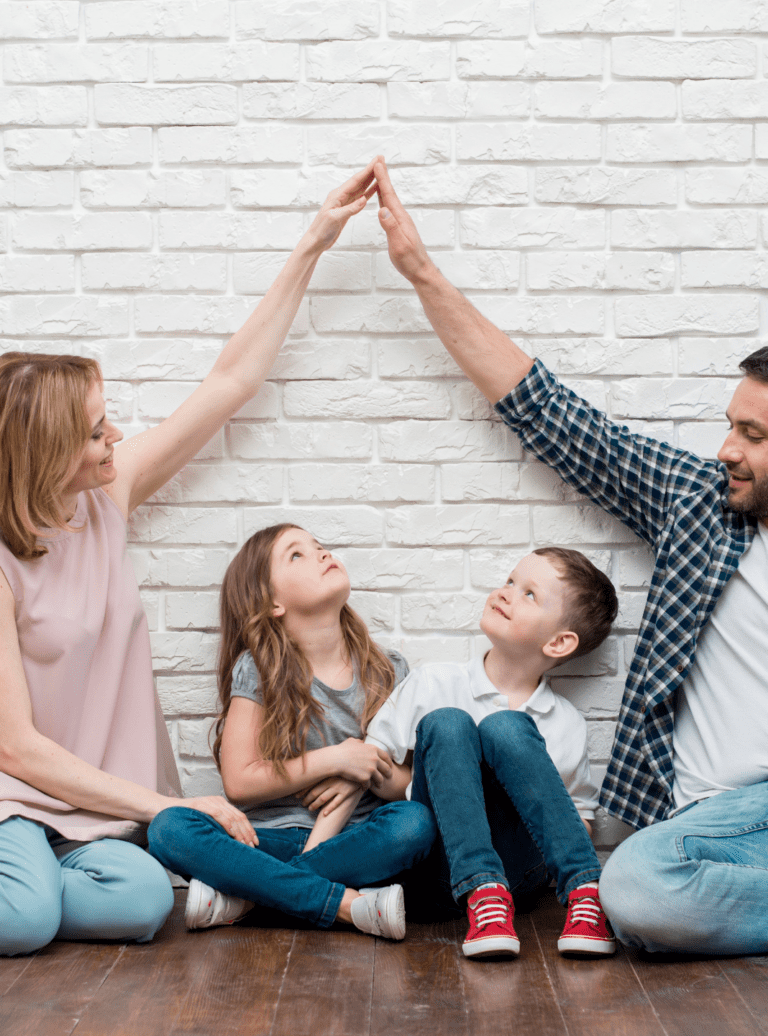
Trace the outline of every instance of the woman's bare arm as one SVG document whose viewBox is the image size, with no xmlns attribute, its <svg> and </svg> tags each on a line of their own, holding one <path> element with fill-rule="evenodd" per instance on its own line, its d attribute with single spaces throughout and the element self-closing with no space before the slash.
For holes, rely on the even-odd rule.
<svg viewBox="0 0 768 1036">
<path fill-rule="evenodd" d="M 79 758 L 39 732 L 34 724 L 31 702 L 23 668 L 16 625 L 14 597 L 4 574 L 0 569 L 0 770 L 55 798 L 74 806 L 113 817 L 148 822 L 165 807 L 182 804 L 209 814 L 242 843 L 255 844 L 253 829 L 245 816 L 222 797 L 212 796 L 181 800 L 165 796 L 127 780 L 106 773 Z"/>
<path fill-rule="evenodd" d="M 366 168 L 331 193 L 271 287 L 241 329 L 230 339 L 205 380 L 173 414 L 160 424 L 116 446 L 116 479 L 107 490 L 126 516 L 155 492 L 192 459 L 223 424 L 257 393 L 267 376 L 295 316 L 317 262 L 323 252 L 332 246 L 348 219 L 364 207 L 372 192 L 373 166 L 371 162 Z"/>
</svg>

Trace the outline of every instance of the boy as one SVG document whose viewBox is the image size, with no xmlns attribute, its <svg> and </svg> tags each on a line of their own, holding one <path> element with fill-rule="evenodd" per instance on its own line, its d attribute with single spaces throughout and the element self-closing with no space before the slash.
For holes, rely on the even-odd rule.
<svg viewBox="0 0 768 1036">
<path fill-rule="evenodd" d="M 617 612 L 616 594 L 610 580 L 577 551 L 543 547 L 524 558 L 515 568 L 504 586 L 488 595 L 480 626 L 493 645 L 485 657 L 463 664 L 431 664 L 415 670 L 392 694 L 369 724 L 366 740 L 386 750 L 398 764 L 413 752 L 413 779 L 410 797 L 431 807 L 439 826 L 443 871 L 449 873 L 451 893 L 457 904 L 465 895 L 470 927 L 462 948 L 466 957 L 518 956 L 520 944 L 513 925 L 514 905 L 510 887 L 518 897 L 544 884 L 548 874 L 556 879 L 558 900 L 568 907 L 567 922 L 557 945 L 560 952 L 599 957 L 615 953 L 615 942 L 597 897 L 600 868 L 588 832 L 598 794 L 590 779 L 585 722 L 572 704 L 552 692 L 543 674 L 558 664 L 593 650 L 606 638 Z"/>
</svg>

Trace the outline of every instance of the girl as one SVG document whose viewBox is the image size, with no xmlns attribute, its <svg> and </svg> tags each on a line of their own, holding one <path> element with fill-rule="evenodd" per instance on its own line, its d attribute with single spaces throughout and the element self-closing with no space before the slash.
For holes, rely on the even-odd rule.
<svg viewBox="0 0 768 1036">
<path fill-rule="evenodd" d="M 208 927 L 237 920 L 257 902 L 326 928 L 338 919 L 371 934 L 400 939 L 406 934 L 401 885 L 359 892 L 360 886 L 386 882 L 424 857 L 432 844 L 436 829 L 429 810 L 418 803 L 387 801 L 402 798 L 411 774 L 407 766 L 394 764 L 388 754 L 361 741 L 368 721 L 407 672 L 406 662 L 394 652 L 388 658 L 371 640 L 365 625 L 346 603 L 351 587 L 344 567 L 304 529 L 284 523 L 253 534 L 232 562 L 222 584 L 219 683 L 221 706 L 214 751 L 228 798 L 244 809 L 255 830 L 255 847 L 234 840 L 213 817 L 188 806 L 166 809 L 155 818 L 149 832 L 150 850 L 163 864 L 178 873 L 193 875 L 185 914 L 188 928 Z M 310 808 L 332 804 L 340 807 L 317 821 Z"/>
<path fill-rule="evenodd" d="M 0 358 L 0 703 L 0 955 L 34 951 L 56 937 L 150 940 L 173 906 L 172 889 L 160 865 L 130 841 L 144 836 L 146 823 L 179 796 L 178 777 L 154 691 L 147 625 L 126 548 L 126 517 L 191 460 L 213 434 L 257 392 L 275 358 L 322 252 L 333 244 L 349 217 L 363 208 L 372 190 L 372 165 L 332 193 L 254 313 L 228 343 L 208 376 L 170 418 L 119 447 L 121 434 L 105 415 L 101 371 L 95 362 L 74 356 L 49 356 L 10 352 Z M 255 842 L 251 825 L 239 810 L 219 796 L 194 799 L 189 803 L 226 827 L 245 846 Z"/>
</svg>

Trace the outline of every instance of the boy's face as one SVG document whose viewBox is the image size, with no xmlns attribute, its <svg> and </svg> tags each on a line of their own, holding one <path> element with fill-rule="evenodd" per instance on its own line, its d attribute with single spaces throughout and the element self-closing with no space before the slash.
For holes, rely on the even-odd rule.
<svg viewBox="0 0 768 1036">
<path fill-rule="evenodd" d="M 506 654 L 529 655 L 544 648 L 560 632 L 567 629 L 564 613 L 567 586 L 552 563 L 544 556 L 530 554 L 521 560 L 510 575 L 505 585 L 491 592 L 486 602 L 479 627 L 497 648 Z"/>
</svg>

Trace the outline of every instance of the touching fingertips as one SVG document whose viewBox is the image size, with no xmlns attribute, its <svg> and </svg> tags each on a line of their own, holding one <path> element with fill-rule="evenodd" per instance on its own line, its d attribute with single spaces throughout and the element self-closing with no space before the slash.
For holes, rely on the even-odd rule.
<svg viewBox="0 0 768 1036">
<path fill-rule="evenodd" d="M 379 208 L 379 215 L 381 220 L 387 220 L 391 218 L 391 212 L 385 207 Z"/>
</svg>

